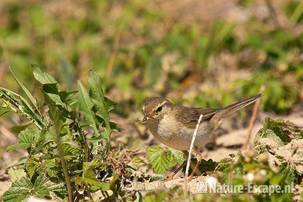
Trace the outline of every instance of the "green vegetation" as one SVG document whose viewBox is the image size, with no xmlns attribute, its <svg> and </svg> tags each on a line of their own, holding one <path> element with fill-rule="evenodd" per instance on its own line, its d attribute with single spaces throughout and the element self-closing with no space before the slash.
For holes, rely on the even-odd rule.
<svg viewBox="0 0 303 202">
<path fill-rule="evenodd" d="M 244 80 L 239 77 L 240 81 L 231 82 L 223 88 L 214 86 L 220 91 L 229 93 L 228 97 L 217 97 L 206 90 L 201 93 L 211 96 L 205 105 L 216 106 L 216 101 L 224 104 L 232 100 L 258 92 L 261 85 L 265 85 L 266 90 L 262 108 L 266 111 L 274 111 L 280 113 L 288 112 L 294 104 L 299 102 L 299 87 L 303 83 L 302 61 L 299 56 L 302 45 L 302 33 L 295 30 L 301 21 L 302 15 L 301 3 L 297 1 L 291 1 L 284 6 L 285 12 L 291 22 L 292 27 L 275 27 L 271 22 L 265 23 L 252 16 L 243 26 L 232 22 L 219 20 L 214 21 L 207 30 L 195 21 L 190 24 L 180 22 L 164 24 L 169 19 L 170 13 L 163 13 L 154 2 L 139 1 L 133 0 L 128 2 L 118 1 L 89 1 L 83 2 L 79 5 L 68 2 L 54 3 L 50 2 L 38 4 L 33 1 L 27 1 L 22 4 L 12 1 L 4 0 L 2 16 L 4 25 L 0 28 L 1 46 L 0 60 L 14 67 L 17 75 L 23 80 L 30 91 L 34 89 L 29 68 L 30 64 L 38 64 L 53 73 L 69 89 L 75 88 L 75 78 L 86 78 L 88 74 L 88 69 L 94 67 L 98 73 L 104 77 L 104 85 L 106 89 L 117 89 L 122 100 L 131 100 L 140 105 L 146 95 L 157 93 L 163 94 L 178 89 L 180 82 L 184 80 L 190 72 L 198 73 L 208 80 L 215 80 L 208 76 L 215 74 L 220 74 L 221 69 L 212 73 L 215 66 L 225 66 L 218 61 L 214 66 L 210 62 L 224 54 L 239 56 L 234 63 L 235 67 L 225 67 L 252 70 L 252 74 Z M 161 68 L 166 58 L 170 58 L 170 67 L 166 71 Z M 3 83 L 16 87 L 10 76 L 6 76 Z M 160 76 L 164 71 L 168 77 L 164 87 Z"/>
<path fill-rule="evenodd" d="M 50 197 L 52 192 L 58 198 L 68 196 L 70 202 L 75 198 L 87 196 L 87 192 L 98 190 L 107 191 L 117 183 L 116 173 L 109 174 L 107 172 L 105 177 L 100 174 L 99 178 L 103 179 L 101 182 L 95 175 L 95 169 L 102 167 L 98 172 L 109 169 L 104 161 L 106 161 L 110 151 L 110 145 L 109 136 L 114 129 L 114 125 L 110 125 L 109 113 L 112 108 L 111 104 L 104 96 L 100 79 L 95 72 L 91 72 L 88 91 L 79 81 L 79 88 L 77 92 L 64 91 L 53 77 L 36 67 L 33 72 L 36 80 L 42 85 L 41 90 L 44 96 L 45 105 L 41 109 L 36 105 L 37 101 L 29 92 L 23 84 L 16 78 L 20 86 L 31 100 L 27 103 L 26 99 L 6 89 L 1 89 L 1 98 L 2 106 L 25 116 L 34 123 L 29 125 L 18 134 L 19 143 L 9 146 L 8 150 L 26 149 L 28 153 L 28 157 L 21 160 L 19 164 L 13 168 L 15 173 L 20 172 L 22 176 L 18 175 L 18 180 L 14 181 L 9 191 L 4 194 L 4 201 L 20 201 L 30 196 L 45 197 Z M 83 196 L 74 195 L 76 189 L 86 191 Z M 92 129 L 92 133 L 88 134 L 87 128 Z M 42 113 L 43 109 L 48 109 L 45 114 Z"/>
<path fill-rule="evenodd" d="M 264 87 L 260 112 L 287 117 L 302 109 L 303 95 L 303 28 L 303 3 L 299 0 L 288 0 L 275 4 L 273 13 L 269 0 L 259 3 L 254 0 L 242 0 L 225 6 L 218 3 L 219 11 L 203 6 L 197 1 L 192 0 L 185 6 L 181 1 L 165 2 L 142 0 L 112 1 L 89 0 L 76 2 L 65 0 L 58 1 L 26 0 L 0 0 L 0 125 L 17 136 L 18 142 L 12 145 L 0 144 L 0 155 L 5 152 L 26 151 L 26 155 L 7 169 L 0 165 L 0 170 L 5 168 L 13 184 L 3 197 L 3 201 L 21 201 L 31 196 L 55 200 L 128 201 L 182 201 L 186 195 L 182 188 L 174 188 L 171 193 L 126 191 L 133 182 L 152 182 L 163 178 L 164 174 L 185 162 L 181 153 L 154 144 L 137 120 L 141 118 L 140 111 L 144 98 L 154 95 L 167 97 L 176 103 L 202 107 L 222 107 L 242 98 L 257 94 Z M 268 118 L 254 140 L 255 153 L 250 156 L 239 154 L 218 162 L 203 160 L 199 168 L 203 175 L 215 176 L 220 183 L 235 184 L 247 184 L 247 174 L 256 176 L 250 183 L 281 186 L 294 184 L 302 188 L 302 153 L 300 145 L 303 137 L 302 129 L 287 121 Z M 294 194 L 252 194 L 244 193 L 239 195 L 201 194 L 191 196 L 194 201 L 292 201 Z M 249 114 L 243 110 L 231 128 L 247 126 Z M 0 164 L 5 160 L 1 156 Z"/>
</svg>

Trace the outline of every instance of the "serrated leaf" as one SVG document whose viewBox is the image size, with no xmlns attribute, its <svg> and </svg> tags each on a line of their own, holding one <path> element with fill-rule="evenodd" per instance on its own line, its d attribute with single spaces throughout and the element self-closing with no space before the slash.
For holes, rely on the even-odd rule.
<svg viewBox="0 0 303 202">
<path fill-rule="evenodd" d="M 20 133 L 18 136 L 19 142 L 16 144 L 12 145 L 7 148 L 10 152 L 11 151 L 19 149 L 27 149 L 32 147 L 36 144 L 39 137 L 40 133 L 36 128 L 30 127 L 20 132 Z"/>
<path fill-rule="evenodd" d="M 175 150 L 170 150 L 171 153 L 174 159 L 172 162 L 171 167 L 175 166 L 176 164 L 180 165 L 184 162 L 185 158 L 184 160 L 184 154 L 182 152 Z"/>
<path fill-rule="evenodd" d="M 14 169 L 12 168 L 8 170 L 8 174 L 10 178 L 11 181 L 14 182 L 19 180 L 24 177 L 26 177 L 26 173 L 25 173 L 24 169 Z"/>
<path fill-rule="evenodd" d="M 148 158 L 152 165 L 153 170 L 157 173 L 161 174 L 165 173 L 169 169 L 177 165 L 179 160 L 177 159 L 179 159 L 178 155 L 174 154 L 171 150 L 165 149 L 158 146 L 156 146 L 148 148 L 147 155 Z"/>
<path fill-rule="evenodd" d="M 52 177 L 56 177 L 58 175 L 58 171 L 59 169 L 57 168 L 57 164 L 55 159 L 49 159 L 45 161 L 43 167 L 44 165 L 44 169 L 48 176 Z"/>
<path fill-rule="evenodd" d="M 37 171 L 39 168 L 40 167 L 39 162 L 38 162 L 34 159 L 30 157 L 27 160 L 26 165 L 25 163 L 25 168 L 29 177 L 31 178 Z"/>
<path fill-rule="evenodd" d="M 36 179 L 33 185 L 34 191 L 34 195 L 40 198 L 44 197 L 48 195 L 49 195 L 48 182 L 48 180 L 46 176 L 44 175 L 39 175 Z"/>
<path fill-rule="evenodd" d="M 32 185 L 29 179 L 25 177 L 24 177 L 19 180 L 14 182 L 8 191 L 4 193 L 3 197 L 3 201 L 6 202 L 22 202 L 22 201 L 30 196 Z"/>
<path fill-rule="evenodd" d="M 13 183 L 9 190 L 4 194 L 3 199 L 4 202 L 20 202 L 27 198 L 31 197 L 29 196 L 34 196 L 39 198 L 43 198 L 50 195 L 50 191 L 60 190 L 58 189 L 58 185 L 57 185 L 49 181 L 45 175 L 39 175 L 35 180 L 33 183 L 28 177 L 24 177 L 17 181 L 13 182 Z M 60 186 L 62 186 L 61 183 Z"/>
<path fill-rule="evenodd" d="M 64 155 L 74 155 L 78 154 L 81 150 L 79 146 L 76 144 L 72 142 L 65 142 L 62 144 L 63 152 L 64 150 Z"/>
</svg>

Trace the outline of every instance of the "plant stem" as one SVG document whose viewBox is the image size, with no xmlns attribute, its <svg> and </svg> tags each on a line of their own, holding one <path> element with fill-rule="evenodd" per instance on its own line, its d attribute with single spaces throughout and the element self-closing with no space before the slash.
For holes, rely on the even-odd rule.
<svg viewBox="0 0 303 202">
<path fill-rule="evenodd" d="M 84 161 L 87 162 L 89 161 L 89 148 L 85 135 L 78 122 L 75 123 L 76 127 L 75 129 L 77 130 L 81 137 L 81 142 L 83 146 L 84 152 Z"/>
<path fill-rule="evenodd" d="M 245 151 L 249 149 L 251 149 L 250 140 L 251 142 L 252 131 L 256 121 L 257 116 L 259 111 L 260 105 L 261 100 L 259 98 L 255 103 L 253 109 L 253 113 L 249 123 L 249 125 L 247 133 L 247 137 L 245 142 L 243 146 L 242 145 L 242 150 Z M 263 94 L 263 93 L 265 89 L 266 88 L 262 85 L 259 91 L 259 93 Z"/>
<path fill-rule="evenodd" d="M 55 137 L 59 156 L 61 163 L 67 188 L 68 196 L 68 200 L 69 202 L 73 202 L 73 191 L 72 189 L 70 177 L 68 172 L 68 168 L 66 162 L 64 158 L 64 152 L 61 144 L 60 135 L 60 128 L 57 122 L 54 123 L 55 126 L 56 138 Z"/>
</svg>

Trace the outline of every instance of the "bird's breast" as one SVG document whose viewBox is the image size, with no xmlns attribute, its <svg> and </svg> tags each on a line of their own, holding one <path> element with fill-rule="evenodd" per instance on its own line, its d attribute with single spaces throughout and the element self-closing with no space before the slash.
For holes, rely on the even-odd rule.
<svg viewBox="0 0 303 202">
<path fill-rule="evenodd" d="M 150 128 L 151 131 L 156 138 L 157 139 L 164 144 L 175 149 L 180 150 L 187 150 L 189 149 L 192 138 L 193 132 L 194 134 L 194 130 L 193 128 L 189 128 L 185 126 L 181 123 L 177 121 L 174 117 L 167 115 L 165 115 L 159 122 L 157 126 L 157 127 Z M 204 122 L 202 123 L 201 123 L 196 136 L 195 145 L 196 147 L 201 148 L 206 144 L 209 139 L 209 131 L 207 125 L 208 124 Z"/>
</svg>

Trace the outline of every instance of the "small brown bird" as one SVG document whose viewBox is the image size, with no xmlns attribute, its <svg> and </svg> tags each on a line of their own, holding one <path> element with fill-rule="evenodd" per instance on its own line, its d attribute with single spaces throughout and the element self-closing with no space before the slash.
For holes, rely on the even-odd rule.
<svg viewBox="0 0 303 202">
<path fill-rule="evenodd" d="M 221 109 L 210 109 L 194 108 L 177 105 L 175 105 L 167 99 L 159 97 L 154 97 L 146 99 L 143 108 L 144 117 L 143 122 L 155 137 L 157 139 L 164 144 L 170 147 L 178 150 L 187 151 L 189 150 L 193 134 L 200 115 L 203 114 L 203 118 L 198 129 L 194 147 L 196 151 L 202 151 L 205 145 L 212 139 L 214 130 L 218 128 L 222 120 L 237 111 L 255 102 L 258 98 L 262 97 L 260 93 L 259 95 L 244 99 Z"/>
</svg>

